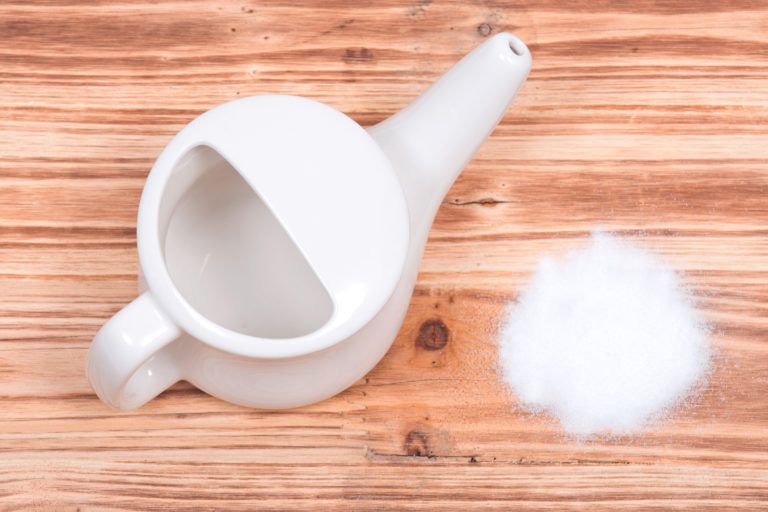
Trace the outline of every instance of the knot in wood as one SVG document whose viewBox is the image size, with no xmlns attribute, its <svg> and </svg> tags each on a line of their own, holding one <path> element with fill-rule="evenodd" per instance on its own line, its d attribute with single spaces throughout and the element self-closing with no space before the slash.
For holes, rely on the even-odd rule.
<svg viewBox="0 0 768 512">
<path fill-rule="evenodd" d="M 449 329 L 442 320 L 436 318 L 425 321 L 420 327 L 416 342 L 417 346 L 430 351 L 443 349 L 447 344 L 449 340 Z"/>
</svg>

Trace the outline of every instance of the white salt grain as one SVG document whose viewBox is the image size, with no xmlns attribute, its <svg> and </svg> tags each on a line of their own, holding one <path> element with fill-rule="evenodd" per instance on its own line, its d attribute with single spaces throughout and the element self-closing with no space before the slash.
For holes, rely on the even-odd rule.
<svg viewBox="0 0 768 512">
<path fill-rule="evenodd" d="M 549 257 L 542 259 L 528 287 L 510 307 L 500 341 L 500 364 L 504 380 L 525 406 L 536 411 L 545 411 L 557 417 L 567 432 L 579 436 L 595 433 L 626 434 L 638 429 L 684 398 L 706 373 L 709 359 L 708 329 L 695 310 L 692 299 L 682 286 L 676 273 L 653 254 L 606 233 L 595 232 L 586 247 L 573 251 L 560 260 Z"/>
</svg>

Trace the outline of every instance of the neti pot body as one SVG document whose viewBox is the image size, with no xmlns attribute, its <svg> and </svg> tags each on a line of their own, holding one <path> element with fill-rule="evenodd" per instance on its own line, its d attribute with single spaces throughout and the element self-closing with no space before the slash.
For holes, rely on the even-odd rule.
<svg viewBox="0 0 768 512">
<path fill-rule="evenodd" d="M 388 279 L 371 285 L 375 311 L 354 312 L 337 326 L 325 326 L 294 339 L 253 338 L 222 327 L 189 304 L 173 282 L 163 249 L 158 247 L 157 238 L 168 235 L 160 219 L 169 216 L 162 198 L 173 180 L 183 180 L 168 170 L 180 158 L 215 158 L 196 148 L 179 157 L 181 141 L 173 141 L 152 169 L 141 200 L 137 230 L 142 274 L 140 281 L 141 295 L 107 322 L 96 335 L 88 355 L 87 374 L 96 393 L 106 403 L 123 410 L 139 407 L 178 381 L 185 380 L 212 395 L 245 406 L 274 409 L 296 407 L 328 398 L 352 385 L 374 367 L 392 345 L 407 311 L 428 233 L 439 206 L 457 176 L 506 111 L 531 69 L 531 56 L 525 45 L 511 34 L 497 34 L 467 55 L 411 104 L 388 119 L 365 130 L 341 114 L 307 100 L 268 97 L 252 102 L 268 112 L 272 104 L 300 111 L 316 112 L 321 120 L 330 115 L 350 137 L 350 143 L 383 156 L 373 163 L 387 169 L 376 175 L 383 181 L 373 185 L 385 197 L 388 186 L 392 191 L 389 201 L 403 204 L 383 205 L 396 218 L 402 212 L 402 228 L 391 228 L 387 245 L 395 247 L 384 262 L 371 264 L 393 269 Z M 224 108 L 221 115 L 236 115 L 244 109 L 235 105 Z M 232 143 L 233 161 L 237 164 L 239 147 Z M 254 164 L 243 155 L 240 169 Z M 232 134 L 219 145 L 226 146 L 238 136 Z M 275 207 L 279 212 L 279 192 L 275 192 Z M 343 281 L 343 268 L 335 275 Z M 311 254 L 311 246 L 301 250 Z"/>
</svg>

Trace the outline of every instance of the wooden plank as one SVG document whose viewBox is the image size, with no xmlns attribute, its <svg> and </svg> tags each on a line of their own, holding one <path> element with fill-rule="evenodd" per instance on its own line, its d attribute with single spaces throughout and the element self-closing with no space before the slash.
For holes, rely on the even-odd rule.
<svg viewBox="0 0 768 512">
<path fill-rule="evenodd" d="M 768 509 L 768 70 L 768 5 L 761 1 L 512 1 L 467 3 L 458 1 L 300 2 L 95 0 L 11 0 L 0 4 L 0 510 L 242 510 L 331 509 L 354 510 L 579 510 Z M 471 48 L 500 30 L 511 30 L 530 44 L 535 68 L 513 107 L 449 193 L 435 221 L 408 317 L 391 352 L 365 379 L 335 398 L 293 411 L 255 411 L 220 402 L 182 383 L 135 413 L 112 412 L 93 396 L 83 372 L 87 345 L 100 324 L 134 296 L 136 288 L 135 213 L 144 178 L 160 150 L 185 123 L 208 108 L 237 97 L 270 92 L 310 96 L 348 113 L 365 126 L 395 113 Z M 581 242 L 595 226 L 615 230 L 659 251 L 685 278 L 714 327 L 715 361 L 706 387 L 666 421 L 634 437 L 578 442 L 563 436 L 552 419 L 523 412 L 498 380 L 495 339 L 506 302 L 514 299 L 542 253 L 559 253 Z M 434 346 L 419 337 L 424 325 L 443 330 L 448 342 Z"/>
</svg>

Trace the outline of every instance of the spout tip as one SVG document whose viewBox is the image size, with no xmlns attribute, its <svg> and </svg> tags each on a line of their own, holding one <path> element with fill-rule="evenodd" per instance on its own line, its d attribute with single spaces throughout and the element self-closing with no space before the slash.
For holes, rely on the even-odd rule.
<svg viewBox="0 0 768 512">
<path fill-rule="evenodd" d="M 519 39 L 515 38 L 515 39 L 508 41 L 510 49 L 515 55 L 520 56 L 525 56 L 528 52 L 527 46 L 520 41 Z"/>
<path fill-rule="evenodd" d="M 508 64 L 507 68 L 515 72 L 512 74 L 520 75 L 522 79 L 520 83 L 524 80 L 531 68 L 532 64 L 532 56 L 529 49 L 521 39 L 510 33 L 503 32 L 496 35 L 486 43 L 491 47 L 500 59 Z"/>
<path fill-rule="evenodd" d="M 505 40 L 511 52 L 515 55 L 521 57 L 530 55 L 530 52 L 524 42 L 517 37 L 510 33 L 505 32 L 498 34 L 498 37 Z"/>
</svg>

